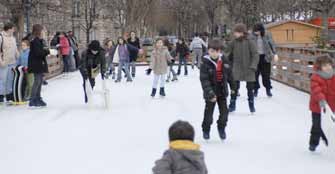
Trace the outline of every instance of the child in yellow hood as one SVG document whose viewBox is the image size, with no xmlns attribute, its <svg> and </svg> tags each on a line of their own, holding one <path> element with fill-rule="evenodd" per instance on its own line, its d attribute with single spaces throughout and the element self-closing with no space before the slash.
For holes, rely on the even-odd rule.
<svg viewBox="0 0 335 174">
<path fill-rule="evenodd" d="M 169 130 L 169 138 L 170 142 L 168 151 L 166 150 L 162 158 L 155 162 L 155 166 L 153 169 L 153 174 L 206 174 L 208 173 L 204 158 L 204 153 L 200 150 L 200 146 L 194 143 L 194 137 L 195 135 L 193 126 L 187 122 L 183 121 L 178 121 L 173 123 Z"/>
</svg>

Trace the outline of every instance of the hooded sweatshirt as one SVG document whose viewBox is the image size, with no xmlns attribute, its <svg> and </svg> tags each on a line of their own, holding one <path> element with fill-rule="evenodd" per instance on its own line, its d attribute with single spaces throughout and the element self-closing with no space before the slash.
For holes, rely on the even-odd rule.
<svg viewBox="0 0 335 174">
<path fill-rule="evenodd" d="M 206 174 L 208 173 L 206 165 L 204 159 L 204 153 L 200 151 L 200 145 L 195 144 L 191 141 L 183 140 L 177 140 L 179 141 L 174 141 L 170 143 L 170 149 L 166 151 L 161 159 L 157 161 L 155 166 L 153 169 L 153 174 Z"/>
</svg>

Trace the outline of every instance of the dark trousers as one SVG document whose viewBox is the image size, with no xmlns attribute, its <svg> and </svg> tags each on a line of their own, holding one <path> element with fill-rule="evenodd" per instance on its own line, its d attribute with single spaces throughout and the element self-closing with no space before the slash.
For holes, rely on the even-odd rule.
<svg viewBox="0 0 335 174">
<path fill-rule="evenodd" d="M 216 102 L 206 101 L 206 103 L 204 115 L 204 119 L 202 124 L 202 128 L 204 132 L 210 132 L 210 128 L 213 122 L 213 115 L 216 104 L 217 103 L 219 108 L 219 114 L 220 112 L 219 118 L 217 122 L 217 125 L 219 129 L 225 129 L 226 126 L 228 121 L 228 116 L 229 112 L 227 106 L 227 101 L 225 97 L 218 97 Z"/>
<path fill-rule="evenodd" d="M 88 101 L 88 99 L 86 89 L 86 80 L 88 79 L 90 84 L 92 88 L 93 89 L 95 85 L 95 79 L 90 77 L 87 78 L 83 77 L 83 86 L 85 97 L 85 103 L 89 102 Z"/>
<path fill-rule="evenodd" d="M 184 65 L 184 70 L 186 74 L 188 71 L 187 66 L 187 62 L 185 56 L 180 56 L 179 58 L 178 73 L 179 74 L 180 74 L 182 65 Z"/>
<path fill-rule="evenodd" d="M 238 91 L 240 87 L 240 82 L 238 81 L 233 81 L 233 83 L 232 81 L 230 85 L 231 87 L 231 100 L 235 100 L 237 99 Z M 254 96 L 253 92 L 254 88 L 254 82 L 247 82 L 246 86 L 248 93 L 248 100 L 253 102 L 254 100 Z"/>
<path fill-rule="evenodd" d="M 70 68 L 71 64 L 70 56 L 66 55 L 64 55 L 62 56 L 63 60 L 64 68 L 64 72 L 70 72 Z"/>
<path fill-rule="evenodd" d="M 74 50 L 74 55 L 76 67 L 77 70 L 79 68 L 80 62 L 79 53 L 77 49 L 75 52 Z"/>
<path fill-rule="evenodd" d="M 270 78 L 271 74 L 271 63 L 268 63 L 265 59 L 265 55 L 260 55 L 260 59 L 256 73 L 256 77 L 255 90 L 258 90 L 260 87 L 259 78 L 260 74 L 262 76 L 262 80 L 263 86 L 267 89 L 272 89 L 271 80 Z"/>
<path fill-rule="evenodd" d="M 310 139 L 310 145 L 318 146 L 320 141 L 320 138 L 327 141 L 326 135 L 324 133 L 321 126 L 321 114 L 319 113 L 312 113 L 312 125 Z"/>
<path fill-rule="evenodd" d="M 43 73 L 34 73 L 34 81 L 32 89 L 31 98 L 31 100 L 34 100 L 41 99 L 41 91 L 43 80 Z"/>
</svg>

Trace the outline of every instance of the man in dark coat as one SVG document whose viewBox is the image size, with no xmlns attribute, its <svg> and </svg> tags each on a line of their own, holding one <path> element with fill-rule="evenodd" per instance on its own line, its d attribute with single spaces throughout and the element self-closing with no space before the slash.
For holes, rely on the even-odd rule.
<svg viewBox="0 0 335 174">
<path fill-rule="evenodd" d="M 93 89 L 95 85 L 95 79 L 99 73 L 101 73 L 101 77 L 104 81 L 104 75 L 106 71 L 106 65 L 105 52 L 103 48 L 101 48 L 99 41 L 95 40 L 89 44 L 88 49 L 82 52 L 82 57 L 81 62 L 79 68 L 83 78 L 83 85 L 85 96 L 85 103 L 89 102 L 88 101 L 87 91 L 86 86 L 87 80 L 88 80 L 92 88 Z"/>
</svg>

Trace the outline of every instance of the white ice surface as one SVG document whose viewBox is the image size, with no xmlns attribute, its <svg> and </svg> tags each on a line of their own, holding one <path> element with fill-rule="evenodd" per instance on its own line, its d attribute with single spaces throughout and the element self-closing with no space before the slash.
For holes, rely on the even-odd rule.
<svg viewBox="0 0 335 174">
<path fill-rule="evenodd" d="M 212 128 L 212 139 L 207 143 L 201 139 L 201 124 L 203 116 L 204 104 L 198 75 L 198 71 L 192 71 L 188 77 L 181 76 L 179 82 L 166 85 L 167 98 L 163 99 L 150 99 L 152 77 L 144 75 L 144 67 L 138 69 L 137 76 L 132 84 L 124 82 L 116 84 L 110 79 L 107 84 L 111 90 L 111 111 L 103 111 L 103 97 L 97 94 L 94 106 L 90 108 L 83 104 L 82 82 L 79 73 L 72 74 L 67 78 L 58 77 L 49 81 L 49 85 L 43 88 L 43 96 L 49 105 L 46 109 L 32 110 L 24 106 L 16 107 L 0 107 L 0 174 L 149 174 L 155 162 L 168 147 L 168 137 L 167 130 L 171 123 L 179 119 L 188 120 L 196 127 L 196 142 L 200 144 L 206 156 L 206 161 L 210 174 L 314 174 L 318 173 L 327 174 L 333 174 L 335 169 L 335 158 L 329 153 L 322 143 L 317 152 L 313 154 L 308 151 L 308 144 L 311 121 L 310 114 L 308 110 L 308 95 L 281 84 L 274 82 L 274 97 L 270 99 L 265 97 L 264 90 L 260 91 L 260 96 L 256 101 L 257 113 L 251 117 L 248 111 L 244 83 L 241 91 L 242 95 L 238 101 L 236 113 L 230 115 L 227 129 L 228 139 L 224 144 L 219 140 L 215 123 Z M 101 81 L 98 77 L 96 90 L 101 92 Z M 216 109 L 215 118 L 219 115 Z"/>
</svg>

